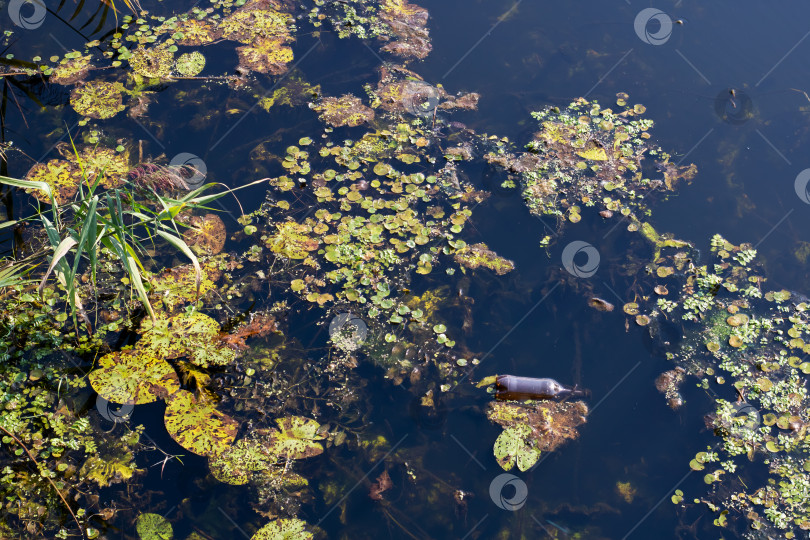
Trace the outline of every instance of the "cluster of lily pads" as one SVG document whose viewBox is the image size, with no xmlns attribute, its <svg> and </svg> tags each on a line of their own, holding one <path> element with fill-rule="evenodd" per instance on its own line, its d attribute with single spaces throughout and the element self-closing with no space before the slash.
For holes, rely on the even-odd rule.
<svg viewBox="0 0 810 540">
<path fill-rule="evenodd" d="M 585 208 L 594 207 L 607 219 L 618 213 L 630 220 L 629 231 L 638 230 L 638 222 L 646 216 L 645 198 L 657 190 L 665 193 L 673 190 L 679 180 L 690 181 L 698 173 L 695 165 L 681 166 L 670 161 L 671 156 L 650 142 L 652 121 L 641 116 L 646 110 L 643 105 L 627 106 L 628 95 L 621 93 L 617 99 L 618 111 L 602 107 L 599 103 L 581 98 L 573 102 L 567 108 L 551 107 L 531 114 L 540 126 L 522 153 L 515 153 L 505 144 L 484 156 L 487 161 L 503 169 L 518 180 L 509 178 L 503 182 L 519 185 L 524 201 L 532 213 L 539 216 L 553 216 L 576 224 Z M 549 235 L 540 240 L 544 246 L 552 239 Z M 648 158 L 655 160 L 654 165 L 644 160 Z"/>
<path fill-rule="evenodd" d="M 755 261 L 756 251 L 750 244 L 735 245 L 716 234 L 711 241 L 712 262 L 699 266 L 695 264 L 692 249 L 666 247 L 650 268 L 658 278 L 653 290 L 624 307 L 627 314 L 646 317 L 653 335 L 660 335 L 662 327 L 673 324 L 683 328 L 683 338 L 664 343 L 668 356 L 678 367 L 659 378 L 659 388 L 676 408 L 683 404 L 678 388 L 688 375 L 700 379 L 697 385 L 715 397 L 716 409 L 707 419 L 707 424 L 722 441 L 698 453 L 689 465 L 694 470 L 704 472 L 706 484 L 723 486 L 713 496 L 695 497 L 694 503 L 704 503 L 717 514 L 715 525 L 728 526 L 735 515 L 744 517 L 750 528 L 791 538 L 810 528 L 810 509 L 806 497 L 810 479 L 810 442 L 807 432 L 809 399 L 806 387 L 810 366 L 805 357 L 810 350 L 810 305 L 807 298 L 787 290 L 767 291 L 765 277 Z M 740 475 L 748 462 L 763 462 L 767 467 L 767 478 L 753 481 Z M 682 492 L 672 500 L 680 504 L 686 499 Z"/>
</svg>

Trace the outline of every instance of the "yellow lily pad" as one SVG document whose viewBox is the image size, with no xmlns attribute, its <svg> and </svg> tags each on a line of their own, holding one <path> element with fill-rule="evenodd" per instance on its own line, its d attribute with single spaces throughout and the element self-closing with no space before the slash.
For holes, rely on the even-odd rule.
<svg viewBox="0 0 810 540">
<path fill-rule="evenodd" d="M 100 396 L 111 402 L 121 404 L 143 404 L 166 398 L 180 389 L 178 377 L 173 367 L 153 351 L 136 347 L 107 354 L 99 359 L 99 367 L 91 372 L 88 377 L 92 387 Z"/>
<path fill-rule="evenodd" d="M 237 357 L 235 351 L 221 343 L 216 339 L 219 334 L 220 326 L 215 320 L 204 314 L 196 311 L 190 314 L 180 313 L 170 317 L 163 313 L 157 313 L 154 320 L 145 317 L 139 331 L 143 336 L 138 343 L 139 346 L 167 359 L 186 357 L 196 365 L 204 367 L 211 365 L 227 365 Z"/>
<path fill-rule="evenodd" d="M 273 521 L 264 526 L 255 533 L 250 540 L 311 540 L 315 536 L 306 529 L 306 522 L 293 518 L 281 518 Z"/>
<path fill-rule="evenodd" d="M 268 450 L 279 457 L 293 459 L 299 459 L 317 456 L 323 452 L 323 446 L 318 442 L 326 437 L 317 433 L 320 425 L 314 420 L 298 416 L 291 416 L 277 419 L 275 420 L 280 429 L 270 429 L 265 432 L 269 437 Z"/>
<path fill-rule="evenodd" d="M 235 419 L 216 409 L 214 404 L 198 400 L 191 392 L 184 390 L 178 390 L 168 401 L 164 416 L 165 427 L 173 439 L 184 448 L 198 455 L 215 456 L 227 450 L 235 439 L 239 424 Z"/>
</svg>

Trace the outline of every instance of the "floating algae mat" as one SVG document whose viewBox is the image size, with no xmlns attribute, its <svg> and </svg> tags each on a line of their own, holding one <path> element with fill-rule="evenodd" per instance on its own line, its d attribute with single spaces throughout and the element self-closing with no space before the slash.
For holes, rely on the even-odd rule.
<svg viewBox="0 0 810 540">
<path fill-rule="evenodd" d="M 777 280 L 756 238 L 668 233 L 674 212 L 693 189 L 715 202 L 699 145 L 675 147 L 652 88 L 637 86 L 633 98 L 606 78 L 613 72 L 626 86 L 655 67 L 640 47 L 661 44 L 636 20 L 635 42 L 614 59 L 611 40 L 555 43 L 554 16 L 518 2 L 496 8 L 401 0 L 213 0 L 208 3 L 102 2 L 51 5 L 10 1 L 2 8 L 13 24 L 4 34 L 0 154 L 5 213 L 0 264 L 0 455 L 3 538 L 175 539 L 456 538 L 801 537 L 810 529 L 810 455 L 807 380 L 810 370 L 810 302 L 799 285 Z M 729 88 L 714 99 L 720 123 L 761 122 L 746 93 Z M 560 395 L 495 395 L 496 372 L 555 383 Z M 495 43 L 495 29 L 548 20 L 516 37 L 532 44 L 510 52 Z M 735 163 L 750 142 L 740 130 L 707 165 Z M 754 206 L 729 175 L 737 215 Z M 571 87 L 538 92 L 538 72 L 552 85 L 569 80 Z M 662 32 L 685 24 L 656 11 Z M 796 241 L 794 260 L 805 262 L 808 244 Z M 503 65 L 486 67 L 471 58 L 479 53 Z M 591 70 L 597 87 L 573 85 Z M 525 73 L 516 80 L 496 73 L 504 67 Z M 486 40 L 466 42 L 480 22 Z M 457 65 L 436 68 L 459 48 Z"/>
</svg>

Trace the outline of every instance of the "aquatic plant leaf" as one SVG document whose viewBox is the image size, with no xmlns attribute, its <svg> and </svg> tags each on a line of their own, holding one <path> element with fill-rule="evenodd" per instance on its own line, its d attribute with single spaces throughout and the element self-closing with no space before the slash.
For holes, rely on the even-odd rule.
<svg viewBox="0 0 810 540">
<path fill-rule="evenodd" d="M 266 484 L 271 482 L 277 486 L 282 486 L 286 489 L 300 489 L 308 485 L 307 480 L 279 463 L 285 460 L 273 453 L 267 443 L 266 437 L 254 438 L 241 439 L 220 454 L 209 459 L 209 468 L 213 476 L 222 482 L 234 485 L 242 485 L 252 482 L 258 484 Z"/>
<path fill-rule="evenodd" d="M 101 174 L 100 185 L 107 189 L 119 187 L 123 184 L 130 169 L 127 152 L 118 152 L 113 149 L 102 146 L 86 146 L 77 153 L 73 145 L 57 145 L 57 149 L 66 160 L 74 164 L 81 180 L 82 178 L 88 186 L 93 184 Z"/>
<path fill-rule="evenodd" d="M 215 255 L 221 252 L 224 248 L 227 235 L 225 225 L 221 218 L 215 214 L 207 214 L 203 216 L 194 216 L 178 219 L 181 223 L 186 223 L 190 226 L 183 234 L 183 239 L 190 248 L 198 255 Z"/>
<path fill-rule="evenodd" d="M 260 443 L 254 439 L 241 439 L 237 442 L 209 460 L 209 467 L 211 472 L 219 481 L 233 485 L 244 485 L 250 481 L 253 473 L 270 467 L 272 463 L 271 457 L 267 455 Z"/>
<path fill-rule="evenodd" d="M 128 481 L 138 471 L 133 452 L 128 452 L 118 456 L 107 456 L 101 457 L 96 455 L 88 457 L 80 469 L 79 473 L 89 481 L 95 482 L 100 487 L 108 487 L 114 484 Z"/>
<path fill-rule="evenodd" d="M 214 404 L 198 400 L 191 392 L 184 390 L 179 390 L 167 399 L 167 407 L 164 414 L 164 421 L 166 429 L 175 441 L 186 449 L 199 455 L 214 456 L 221 453 L 227 449 L 235 439 L 239 424 L 235 419 L 216 409 Z"/>
<path fill-rule="evenodd" d="M 71 105 L 78 114 L 95 119 L 105 119 L 110 118 L 125 109 L 123 101 L 124 86 L 119 82 L 112 83 L 101 81 L 91 81 L 76 88 L 71 92 L 70 101 Z"/>
<path fill-rule="evenodd" d="M 256 38 L 292 39 L 290 31 L 294 19 L 290 14 L 283 12 L 281 4 L 275 0 L 249 0 L 245 4 L 219 23 L 218 28 L 224 39 L 233 40 L 243 43 L 252 43 Z"/>
<path fill-rule="evenodd" d="M 152 292 L 160 298 L 168 310 L 173 310 L 179 306 L 193 302 L 215 288 L 215 284 L 220 278 L 222 274 L 214 260 L 201 263 L 201 277 L 198 296 L 196 281 L 196 270 L 193 265 L 189 264 L 166 269 L 162 273 L 151 276 L 149 280 L 152 286 Z"/>
<path fill-rule="evenodd" d="M 55 67 L 47 82 L 63 85 L 70 85 L 82 81 L 93 67 L 90 63 L 91 55 L 86 55 L 77 57 L 70 59 L 64 58 L 57 67 Z"/>
<path fill-rule="evenodd" d="M 173 540 L 173 529 L 170 523 L 161 515 L 152 513 L 144 513 L 139 515 L 136 521 L 136 530 L 141 540 Z"/>
<path fill-rule="evenodd" d="M 511 427 L 504 430 L 498 437 L 495 442 L 493 451 L 498 464 L 505 470 L 509 470 L 514 466 L 517 454 L 522 447 L 526 445 L 525 440 L 531 433 L 531 429 L 527 426 L 522 426 Z"/>
<path fill-rule="evenodd" d="M 237 357 L 235 351 L 224 345 L 219 339 L 219 324 L 209 316 L 196 311 L 190 314 L 182 313 L 169 317 L 164 313 L 157 313 L 154 320 L 145 318 L 142 322 L 140 330 L 142 337 L 137 346 L 154 354 L 169 359 L 186 356 L 193 364 L 203 367 L 211 365 L 227 365 Z"/>
<path fill-rule="evenodd" d="M 49 186 L 57 204 L 62 205 L 67 204 L 76 195 L 81 178 L 81 172 L 74 164 L 64 160 L 52 159 L 45 163 L 35 164 L 27 173 L 24 180 L 35 182 L 43 182 Z M 36 189 L 25 190 L 44 203 L 50 204 L 51 200 L 46 192 Z"/>
<path fill-rule="evenodd" d="M 283 417 L 275 420 L 279 428 L 266 431 L 269 436 L 269 449 L 273 454 L 291 459 L 301 459 L 315 456 L 323 453 L 323 446 L 317 441 L 322 440 L 326 437 L 317 433 L 320 425 L 314 420 L 299 416 Z"/>
<path fill-rule="evenodd" d="M 322 99 L 320 103 L 311 108 L 320 113 L 320 119 L 330 125 L 336 127 L 347 126 L 354 127 L 366 122 L 371 122 L 374 118 L 374 111 L 363 104 L 360 98 L 350 94 L 346 94 L 338 98 L 334 97 L 327 97 Z"/>
<path fill-rule="evenodd" d="M 251 44 L 236 48 L 240 61 L 240 65 L 248 69 L 261 73 L 268 73 L 272 75 L 280 75 L 286 72 L 288 68 L 288 64 L 293 61 L 294 57 L 293 50 L 284 44 L 282 40 L 269 38 L 255 38 Z"/>
<path fill-rule="evenodd" d="M 520 467 L 530 468 L 537 460 L 542 451 L 554 451 L 566 441 L 578 437 L 577 427 L 586 422 L 587 408 L 584 402 L 560 402 L 544 400 L 530 403 L 510 402 L 493 402 L 488 405 L 487 415 L 490 420 L 504 427 L 504 432 L 500 434 L 495 444 L 494 451 L 497 460 L 504 470 L 509 470 L 515 463 Z"/>
<path fill-rule="evenodd" d="M 188 77 L 192 77 L 196 76 L 203 71 L 206 61 L 204 56 L 196 50 L 190 53 L 185 53 L 179 56 L 175 63 L 175 69 L 180 76 Z"/>
<path fill-rule="evenodd" d="M 498 275 L 503 275 L 514 269 L 514 263 L 511 261 L 499 256 L 488 248 L 485 243 L 479 243 L 473 245 L 465 246 L 454 253 L 454 259 L 460 264 L 471 269 L 476 269 L 483 266 L 493 271 Z"/>
<path fill-rule="evenodd" d="M 165 78 L 170 75 L 174 62 L 174 55 L 165 45 L 157 45 L 147 48 L 143 47 L 139 47 L 130 55 L 129 62 L 134 71 L 141 76 L 149 78 Z"/>
<path fill-rule="evenodd" d="M 277 234 L 267 239 L 267 246 L 274 252 L 292 259 L 303 259 L 307 257 L 310 251 L 318 249 L 319 243 L 317 239 L 311 237 L 306 234 L 312 230 L 308 226 L 291 221 L 288 221 L 277 225 Z"/>
<path fill-rule="evenodd" d="M 314 538 L 314 535 L 306 530 L 307 523 L 301 520 L 294 518 L 279 518 L 267 524 L 257 531 L 251 538 L 251 540 L 310 540 Z"/>
<path fill-rule="evenodd" d="M 190 314 L 182 313 L 171 317 L 163 313 L 156 313 L 154 320 L 145 318 L 142 322 L 139 332 L 143 336 L 138 343 L 140 348 L 150 350 L 156 355 L 169 359 L 177 358 L 188 354 L 190 348 L 210 339 L 218 333 L 219 325 L 214 319 L 202 313 L 196 311 Z"/>
<path fill-rule="evenodd" d="M 221 38 L 222 34 L 221 30 L 215 27 L 213 23 L 207 20 L 201 20 L 190 18 L 179 23 L 176 29 L 177 43 L 184 46 L 197 46 L 209 44 Z"/>
<path fill-rule="evenodd" d="M 206 368 L 212 366 L 223 366 L 231 364 L 236 358 L 236 351 L 226 346 L 218 340 L 206 341 L 197 342 L 197 346 L 190 346 L 187 354 L 189 361 L 198 366 Z"/>
<path fill-rule="evenodd" d="M 180 389 L 178 377 L 173 367 L 152 350 L 137 347 L 110 353 L 99 359 L 98 368 L 90 372 L 88 377 L 92 387 L 101 396 L 112 403 L 125 404 L 146 404 L 165 398 Z"/>
</svg>

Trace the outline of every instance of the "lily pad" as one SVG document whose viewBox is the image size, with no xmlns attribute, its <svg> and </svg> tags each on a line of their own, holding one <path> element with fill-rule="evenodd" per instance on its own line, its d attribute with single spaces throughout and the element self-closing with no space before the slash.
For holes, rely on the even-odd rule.
<svg viewBox="0 0 810 540">
<path fill-rule="evenodd" d="M 151 513 L 144 513 L 139 515 L 136 521 L 136 530 L 141 540 L 169 540 L 173 539 L 173 530 L 171 525 L 162 515 Z"/>
<path fill-rule="evenodd" d="M 195 269 L 191 264 L 179 266 L 168 269 L 157 275 L 151 277 L 152 290 L 162 301 L 168 310 L 172 310 L 179 306 L 193 302 L 215 288 L 215 284 L 221 276 L 221 272 L 213 261 L 202 264 L 202 278 L 199 288 L 199 295 L 197 290 Z"/>
<path fill-rule="evenodd" d="M 283 417 L 275 420 L 280 429 L 271 429 L 266 432 L 269 436 L 269 449 L 273 454 L 290 459 L 299 459 L 317 456 L 323 452 L 323 446 L 318 442 L 326 437 L 317 433 L 320 425 L 314 420 L 298 416 Z"/>
<path fill-rule="evenodd" d="M 118 82 L 113 83 L 101 81 L 93 81 L 73 89 L 70 98 L 71 105 L 78 114 L 95 119 L 104 119 L 111 118 L 124 109 L 123 100 L 124 86 Z"/>
<path fill-rule="evenodd" d="M 269 38 L 257 38 L 249 45 L 242 46 L 236 49 L 239 56 L 240 65 L 253 71 L 261 73 L 268 73 L 272 75 L 280 75 L 284 73 L 288 70 L 288 65 L 294 58 L 293 50 L 284 44 L 282 40 Z"/>
<path fill-rule="evenodd" d="M 504 470 L 510 470 L 516 463 L 521 471 L 528 469 L 539 459 L 541 451 L 554 451 L 566 441 L 578 437 L 577 427 L 586 422 L 587 408 L 584 402 L 563 402 L 542 401 L 530 404 L 514 402 L 491 402 L 487 411 L 488 418 L 505 428 L 496 441 L 493 451 L 498 462 Z"/>
<path fill-rule="evenodd" d="M 175 69 L 180 76 L 188 77 L 192 77 L 197 75 L 203 71 L 206 61 L 204 56 L 197 51 L 193 51 L 193 52 L 180 55 L 175 63 Z"/>
<path fill-rule="evenodd" d="M 350 94 L 346 94 L 338 98 L 334 97 L 326 97 L 317 105 L 312 108 L 319 113 L 321 120 L 330 125 L 336 127 L 347 126 L 354 127 L 366 122 L 371 122 L 375 115 L 372 109 L 364 105 L 359 98 Z"/>
<path fill-rule="evenodd" d="M 518 425 L 518 426 L 506 429 L 500 434 L 495 443 L 494 448 L 494 454 L 500 466 L 505 470 L 509 470 L 517 463 L 519 470 L 524 471 L 528 469 L 537 462 L 541 453 L 533 444 L 531 440 L 532 431 L 530 427 L 525 425 Z"/>
<path fill-rule="evenodd" d="M 229 447 L 235 438 L 239 424 L 235 419 L 216 409 L 214 404 L 198 400 L 191 392 L 184 390 L 178 390 L 168 401 L 164 416 L 165 427 L 173 439 L 184 448 L 198 455 L 214 456 L 223 452 Z"/>
<path fill-rule="evenodd" d="M 268 444 L 264 437 L 256 438 L 241 439 L 220 454 L 209 459 L 209 467 L 213 476 L 222 482 L 234 485 L 243 485 L 253 481 L 257 483 L 265 484 L 272 481 L 289 489 L 299 489 L 308 485 L 308 480 L 279 464 L 284 461 L 269 450 Z"/>
<path fill-rule="evenodd" d="M 107 189 L 121 187 L 130 169 L 127 153 L 117 152 L 113 149 L 101 146 L 86 146 L 77 154 L 72 145 L 61 145 L 58 150 L 67 160 L 75 165 L 80 179 L 84 179 L 89 186 L 96 182 L 97 177 L 101 175 L 100 185 Z"/>
<path fill-rule="evenodd" d="M 81 181 L 81 173 L 74 164 L 64 160 L 53 159 L 45 163 L 35 164 L 28 172 L 24 179 L 28 181 L 41 181 L 49 185 L 57 204 L 62 205 L 66 204 L 74 197 L 78 190 L 78 186 Z M 37 190 L 26 190 L 43 203 L 51 203 L 50 199 L 46 193 Z"/>
<path fill-rule="evenodd" d="M 47 82 L 63 85 L 70 85 L 81 81 L 88 75 L 89 71 L 93 66 L 90 64 L 91 54 L 70 59 L 65 58 L 60 63 L 53 71 Z"/>
<path fill-rule="evenodd" d="M 176 372 L 172 366 L 153 352 L 138 347 L 107 354 L 99 359 L 99 367 L 91 372 L 88 377 L 93 389 L 101 396 L 110 402 L 122 404 L 144 404 L 163 399 L 179 390 L 180 386 Z"/>
<path fill-rule="evenodd" d="M 315 536 L 306 530 L 306 522 L 293 518 L 281 518 L 273 521 L 264 526 L 255 533 L 250 540 L 311 540 Z"/>
<path fill-rule="evenodd" d="M 293 221 L 289 221 L 277 225 L 278 233 L 267 240 L 267 245 L 273 252 L 287 257 L 291 259 L 303 259 L 307 257 L 310 251 L 318 249 L 319 241 L 305 234 L 310 232 L 310 228 L 305 225 L 297 223 Z"/>
<path fill-rule="evenodd" d="M 135 72 L 143 77 L 152 78 L 165 78 L 170 75 L 174 61 L 173 53 L 165 46 L 160 45 L 147 48 L 140 47 L 134 51 L 129 59 L 130 64 Z"/>
<path fill-rule="evenodd" d="M 203 216 L 193 216 L 184 220 L 178 220 L 190 225 L 183 235 L 183 239 L 192 250 L 199 255 L 215 255 L 219 253 L 224 249 L 227 233 L 224 223 L 220 217 L 215 214 L 207 214 Z"/>
<path fill-rule="evenodd" d="M 217 321 L 206 315 L 196 311 L 190 314 L 180 313 L 170 317 L 163 313 L 157 313 L 154 320 L 147 318 L 143 320 L 140 330 L 143 336 L 138 343 L 139 347 L 146 349 L 163 358 L 171 359 L 185 356 L 196 365 L 204 367 L 211 365 L 225 365 L 230 363 L 237 357 L 235 352 L 217 340 L 220 327 Z"/>
</svg>

